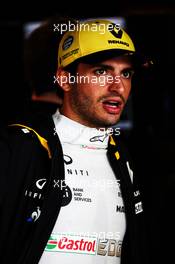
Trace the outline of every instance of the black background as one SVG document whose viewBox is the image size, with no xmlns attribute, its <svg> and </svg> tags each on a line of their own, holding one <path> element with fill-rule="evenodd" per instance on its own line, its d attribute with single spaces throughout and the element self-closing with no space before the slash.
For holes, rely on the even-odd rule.
<svg viewBox="0 0 175 264">
<path fill-rule="evenodd" d="M 174 38 L 175 28 L 175 6 L 173 1 L 142 1 L 138 2 L 134 1 L 116 2 L 103 3 L 97 2 L 98 7 L 94 7 L 92 2 L 84 2 L 80 4 L 74 2 L 68 3 L 61 3 L 44 5 L 42 2 L 38 8 L 28 2 L 19 8 L 15 5 L 9 4 L 9 7 L 3 7 L 0 12 L 0 51 L 1 79 L 0 114 L 2 122 L 11 120 L 23 111 L 28 94 L 24 87 L 23 72 L 23 26 L 26 22 L 39 21 L 56 14 L 67 15 L 76 18 L 123 16 L 126 20 L 128 29 L 133 38 L 135 43 L 143 49 L 145 53 L 149 54 L 154 60 L 154 67 L 150 72 L 142 73 L 138 81 L 134 86 L 132 91 L 133 105 L 133 121 L 134 127 L 127 137 L 127 143 L 137 168 L 144 197 L 147 224 L 152 262 L 150 263 L 174 263 L 169 261 L 173 256 L 173 244 L 175 232 L 174 227 L 174 220 L 173 216 L 175 208 L 174 202 L 175 184 L 175 128 L 174 124 L 175 120 L 175 97 L 174 93 L 175 87 L 175 54 L 175 42 Z"/>
</svg>

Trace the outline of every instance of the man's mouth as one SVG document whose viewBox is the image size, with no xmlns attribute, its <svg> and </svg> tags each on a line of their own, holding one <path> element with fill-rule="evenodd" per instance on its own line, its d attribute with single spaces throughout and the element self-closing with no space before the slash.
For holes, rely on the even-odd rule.
<svg viewBox="0 0 175 264">
<path fill-rule="evenodd" d="M 122 99 L 118 97 L 119 98 L 110 99 L 106 99 L 102 102 L 103 106 L 103 107 L 107 113 L 112 114 L 119 114 L 121 112 L 123 104 Z"/>
</svg>

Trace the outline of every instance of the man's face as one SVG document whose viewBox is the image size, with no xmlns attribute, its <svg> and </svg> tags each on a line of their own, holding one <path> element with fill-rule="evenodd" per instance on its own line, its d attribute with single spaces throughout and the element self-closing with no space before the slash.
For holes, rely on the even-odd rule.
<svg viewBox="0 0 175 264">
<path fill-rule="evenodd" d="M 114 125 L 118 122 L 123 109 L 126 102 L 130 93 L 131 87 L 131 82 L 133 73 L 133 69 L 129 57 L 125 56 L 121 56 L 110 59 L 104 61 L 98 64 L 94 65 L 87 64 L 81 63 L 78 65 L 76 79 L 77 77 L 77 82 L 75 84 L 71 85 L 69 91 L 65 93 L 63 106 L 62 113 L 66 116 L 73 120 L 78 122 L 86 126 L 99 128 L 102 127 L 108 127 Z"/>
</svg>

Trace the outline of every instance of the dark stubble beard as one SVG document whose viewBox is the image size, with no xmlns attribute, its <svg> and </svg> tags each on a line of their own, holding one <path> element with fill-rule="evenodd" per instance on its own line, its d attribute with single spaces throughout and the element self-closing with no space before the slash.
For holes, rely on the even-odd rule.
<svg viewBox="0 0 175 264">
<path fill-rule="evenodd" d="M 86 126 L 98 128 L 107 128 L 112 126 L 116 124 L 119 120 L 118 119 L 115 123 L 108 120 L 105 120 L 101 119 L 101 120 L 95 116 L 94 112 L 90 110 L 93 106 L 93 103 L 91 99 L 86 96 L 82 95 L 77 88 L 75 84 L 74 84 L 70 93 L 71 93 L 70 96 L 72 106 L 77 115 L 82 119 L 80 120 L 84 120 L 86 124 Z M 101 101 L 102 97 L 101 99 L 100 97 L 98 101 Z"/>
</svg>

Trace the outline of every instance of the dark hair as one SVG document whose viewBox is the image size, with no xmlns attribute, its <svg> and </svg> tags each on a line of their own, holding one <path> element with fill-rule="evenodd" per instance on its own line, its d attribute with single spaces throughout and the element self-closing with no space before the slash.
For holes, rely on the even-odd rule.
<svg viewBox="0 0 175 264">
<path fill-rule="evenodd" d="M 33 90 L 38 95 L 39 95 L 45 92 L 53 91 L 58 92 L 59 95 L 62 96 L 62 88 L 60 90 L 57 82 L 54 83 L 54 77 L 56 73 L 58 64 L 58 49 L 59 43 L 62 37 L 60 31 L 54 31 L 54 24 L 68 24 L 70 21 L 75 24 L 75 20 L 69 17 L 64 17 L 57 15 L 47 19 L 43 21 L 39 27 L 34 30 L 24 42 L 24 68 L 25 80 L 29 86 L 32 92 Z"/>
</svg>

